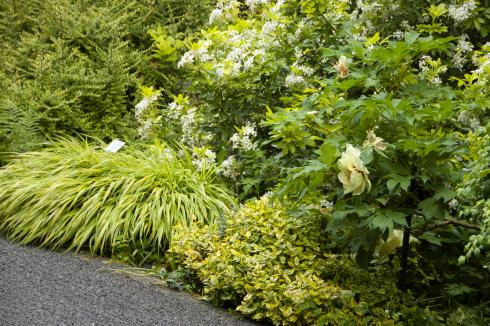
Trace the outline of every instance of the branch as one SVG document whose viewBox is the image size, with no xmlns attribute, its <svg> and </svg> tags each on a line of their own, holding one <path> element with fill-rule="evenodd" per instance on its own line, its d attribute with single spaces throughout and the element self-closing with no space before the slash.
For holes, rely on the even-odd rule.
<svg viewBox="0 0 490 326">
<path fill-rule="evenodd" d="M 450 218 L 446 218 L 444 221 L 437 223 L 432 223 L 427 226 L 427 230 L 432 230 L 436 228 L 448 225 L 455 225 L 467 228 L 478 230 L 480 230 L 480 226 L 466 222 L 462 221 L 455 220 Z"/>
</svg>

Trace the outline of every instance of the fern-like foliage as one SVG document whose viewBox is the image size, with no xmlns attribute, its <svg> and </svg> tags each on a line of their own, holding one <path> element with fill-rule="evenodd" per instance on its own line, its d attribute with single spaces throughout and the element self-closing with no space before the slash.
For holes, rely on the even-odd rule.
<svg viewBox="0 0 490 326">
<path fill-rule="evenodd" d="M 2 102 L 0 105 L 0 165 L 7 161 L 13 152 L 21 152 L 31 150 L 40 146 L 43 139 L 42 130 L 39 120 L 35 112 L 27 112 L 20 109 L 10 102 Z"/>
</svg>

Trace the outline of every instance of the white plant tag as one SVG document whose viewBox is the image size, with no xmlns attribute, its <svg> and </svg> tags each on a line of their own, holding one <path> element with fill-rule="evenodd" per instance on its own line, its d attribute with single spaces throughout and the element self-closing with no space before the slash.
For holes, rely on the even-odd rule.
<svg viewBox="0 0 490 326">
<path fill-rule="evenodd" d="M 126 143 L 117 139 L 114 139 L 104 150 L 104 151 L 109 152 L 115 153 L 122 148 L 125 144 Z"/>
</svg>

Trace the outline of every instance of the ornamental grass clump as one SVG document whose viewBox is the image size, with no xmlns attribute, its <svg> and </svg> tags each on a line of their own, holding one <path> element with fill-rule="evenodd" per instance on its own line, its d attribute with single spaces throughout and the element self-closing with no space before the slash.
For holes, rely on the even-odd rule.
<svg viewBox="0 0 490 326">
<path fill-rule="evenodd" d="M 196 170 L 192 163 L 192 157 L 184 151 L 178 151 L 181 155 L 161 145 L 148 146 L 142 149 L 126 148 L 117 153 L 104 152 L 101 147 L 93 147 L 87 142 L 74 139 L 61 139 L 45 150 L 21 154 L 15 161 L 0 170 L 0 230 L 14 240 L 25 244 L 32 243 L 53 248 L 65 247 L 77 250 L 88 247 L 91 252 L 106 253 L 122 241 L 136 248 L 143 243 L 152 248 L 165 249 L 172 235 L 174 225 L 189 227 L 196 220 L 208 225 L 225 212 L 234 199 L 226 188 L 215 182 L 213 170 Z"/>
</svg>

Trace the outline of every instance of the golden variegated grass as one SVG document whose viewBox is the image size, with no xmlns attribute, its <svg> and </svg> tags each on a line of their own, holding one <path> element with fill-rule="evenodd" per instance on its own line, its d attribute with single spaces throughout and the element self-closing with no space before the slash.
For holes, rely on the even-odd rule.
<svg viewBox="0 0 490 326">
<path fill-rule="evenodd" d="M 173 152 L 172 159 L 168 159 L 168 149 L 164 155 L 162 146 L 151 146 L 140 150 L 126 148 L 117 153 L 106 153 L 100 147 L 94 147 L 85 141 L 70 138 L 59 140 L 46 150 L 22 154 L 13 162 L 0 170 L 0 229 L 12 239 L 25 244 L 32 243 L 56 249 L 62 247 L 73 249 L 89 248 L 93 252 L 103 253 L 113 248 L 119 238 L 133 243 L 144 240 L 159 249 L 166 248 L 172 235 L 172 229 L 177 225 L 190 226 L 195 220 L 208 224 L 227 212 L 234 199 L 228 189 L 215 181 L 213 171 L 195 170 L 190 155 L 182 150 L 180 156 Z"/>
</svg>

